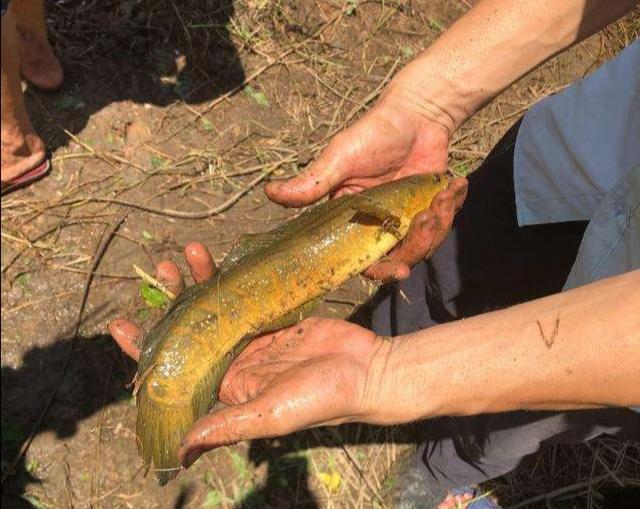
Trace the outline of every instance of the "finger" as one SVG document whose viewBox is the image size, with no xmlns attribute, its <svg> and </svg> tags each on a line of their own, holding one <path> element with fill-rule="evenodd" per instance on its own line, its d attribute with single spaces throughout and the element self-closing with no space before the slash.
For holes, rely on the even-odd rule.
<svg viewBox="0 0 640 509">
<path fill-rule="evenodd" d="M 439 193 L 432 204 L 432 209 L 436 216 L 436 226 L 432 246 L 434 250 L 436 248 L 442 243 L 452 227 L 455 214 L 455 202 L 453 194 L 449 189 Z"/>
<path fill-rule="evenodd" d="M 217 269 L 212 256 L 208 249 L 201 243 L 197 242 L 191 242 L 186 246 L 184 251 L 186 260 L 193 278 L 196 283 L 199 283 L 207 280 L 214 276 L 217 271 Z"/>
<path fill-rule="evenodd" d="M 456 212 L 460 210 L 466 198 L 468 189 L 468 182 L 466 178 L 456 178 L 450 183 L 449 188 L 454 196 L 454 209 Z"/>
<path fill-rule="evenodd" d="M 140 328 L 132 322 L 124 319 L 119 318 L 111 321 L 108 327 L 110 333 L 123 352 L 132 359 L 137 362 L 139 361 L 140 353 L 140 349 L 137 345 L 138 341 L 142 338 L 142 332 Z"/>
<path fill-rule="evenodd" d="M 413 219 L 406 237 L 402 243 L 390 254 L 390 258 L 401 261 L 410 266 L 412 266 L 425 257 L 432 248 L 437 228 L 437 221 L 436 214 L 430 210 L 425 210 L 416 215 Z"/>
<path fill-rule="evenodd" d="M 298 207 L 310 204 L 322 198 L 337 187 L 348 178 L 351 167 L 350 162 L 352 149 L 345 133 L 341 133 L 332 139 L 330 143 L 317 160 L 298 176 L 287 180 L 270 182 L 265 187 L 266 194 L 274 202 L 287 206 L 294 206 Z"/>
<path fill-rule="evenodd" d="M 282 205 L 298 207 L 310 204 L 322 198 L 339 186 L 352 175 L 353 171 L 362 165 L 363 138 L 367 138 L 367 131 L 372 129 L 367 127 L 367 122 L 361 122 L 333 137 L 327 148 L 322 151 L 319 158 L 297 177 L 287 180 L 271 182 L 265 186 L 265 191 L 271 200 Z"/>
<path fill-rule="evenodd" d="M 390 258 L 389 259 L 376 263 L 363 272 L 364 276 L 374 280 L 379 281 L 384 283 L 394 281 L 400 281 L 408 278 L 410 274 L 410 267 L 405 263 L 401 261 Z"/>
<path fill-rule="evenodd" d="M 277 401 L 271 401 L 271 397 L 263 397 L 243 404 L 223 409 L 212 413 L 198 420 L 190 429 L 185 436 L 178 454 L 181 462 L 185 468 L 189 468 L 200 455 L 207 451 L 221 446 L 234 444 L 240 441 L 278 436 L 294 431 L 286 419 L 282 419 L 278 412 L 272 410 L 272 405 L 277 405 Z"/>
<path fill-rule="evenodd" d="M 395 249 L 391 251 L 385 260 L 374 265 L 363 274 L 366 276 L 384 282 L 407 279 L 410 274 L 410 267 L 426 257 L 433 245 L 436 231 L 437 220 L 434 211 L 426 210 L 416 215 L 413 219 L 406 237 Z"/>
<path fill-rule="evenodd" d="M 165 285 L 168 290 L 177 295 L 184 290 L 184 280 L 180 268 L 172 261 L 165 260 L 157 264 L 156 269 L 156 276 L 159 281 Z"/>
</svg>

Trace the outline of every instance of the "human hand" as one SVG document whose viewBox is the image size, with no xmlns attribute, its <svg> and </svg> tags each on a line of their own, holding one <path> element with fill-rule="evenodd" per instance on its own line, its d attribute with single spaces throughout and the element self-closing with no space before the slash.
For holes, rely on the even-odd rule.
<svg viewBox="0 0 640 509">
<path fill-rule="evenodd" d="M 109 325 L 109 332 L 124 353 L 137 362 L 140 356 L 140 348 L 138 344 L 142 339 L 143 333 L 139 326 L 128 320 L 119 318 L 112 321 Z M 193 278 L 196 283 L 204 281 L 214 276 L 217 270 L 211 255 L 205 246 L 200 243 L 194 242 L 186 246 L 184 252 L 187 263 Z M 183 275 L 177 264 L 171 261 L 162 261 L 156 267 L 156 278 L 169 290 L 176 295 L 183 291 L 185 287 Z"/>
<path fill-rule="evenodd" d="M 330 194 L 335 197 L 348 192 L 357 192 L 393 180 L 416 174 L 438 174 L 446 171 L 450 133 L 442 124 L 414 111 L 398 98 L 399 93 L 390 93 L 353 125 L 336 135 L 317 159 L 301 174 L 288 180 L 269 182 L 264 189 L 271 200 L 286 206 L 306 206 Z"/>
<path fill-rule="evenodd" d="M 407 279 L 410 274 L 411 267 L 421 260 L 430 256 L 442 243 L 451 229 L 455 215 L 463 205 L 467 192 L 467 180 L 463 178 L 456 178 L 450 183 L 448 188 L 438 193 L 434 198 L 429 208 L 417 214 L 413 219 L 406 237 L 382 260 L 376 263 L 362 273 L 367 277 L 384 282 Z"/>
<path fill-rule="evenodd" d="M 374 362 L 386 348 L 388 342 L 360 326 L 340 320 L 310 318 L 297 325 L 253 340 L 232 364 L 222 381 L 219 400 L 229 406 L 211 413 L 197 421 L 186 434 L 178 455 L 186 469 L 205 451 L 245 440 L 278 436 L 313 427 L 339 424 L 352 421 L 367 422 L 372 411 L 372 391 L 367 389 Z"/>
<path fill-rule="evenodd" d="M 271 200 L 287 206 L 305 206 L 329 194 L 333 197 L 361 190 L 414 174 L 443 173 L 446 169 L 450 131 L 448 125 L 422 111 L 413 111 L 406 87 L 390 87 L 391 91 L 361 119 L 352 126 L 335 136 L 317 160 L 298 176 L 288 180 L 268 183 L 265 190 Z M 413 220 L 408 233 L 402 243 L 389 253 L 385 260 L 374 265 L 364 272 L 365 276 L 382 281 L 406 279 L 410 273 L 410 267 L 427 256 L 440 245 L 451 228 L 455 214 L 461 207 L 465 199 L 467 187 L 466 179 L 453 179 L 448 188 L 437 195 L 428 209 L 418 214 Z"/>
</svg>

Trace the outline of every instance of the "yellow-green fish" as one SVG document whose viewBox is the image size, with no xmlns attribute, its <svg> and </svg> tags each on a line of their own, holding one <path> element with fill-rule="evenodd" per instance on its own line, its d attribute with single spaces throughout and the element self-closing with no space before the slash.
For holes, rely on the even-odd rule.
<svg viewBox="0 0 640 509">
<path fill-rule="evenodd" d="M 266 233 L 244 236 L 225 258 L 217 275 L 208 281 L 192 287 L 179 296 L 166 315 L 146 336 L 138 369 L 137 402 L 137 435 L 141 454 L 146 467 L 151 465 L 160 483 L 164 484 L 174 477 L 180 468 L 177 452 L 183 437 L 194 422 L 208 412 L 216 402 L 220 383 L 230 363 L 255 336 L 293 324 L 310 315 L 324 296 L 383 257 L 405 236 L 412 218 L 430 205 L 432 198 L 449 183 L 445 177 L 417 175 L 380 185 L 357 194 L 346 195 L 310 208 L 297 217 Z"/>
</svg>

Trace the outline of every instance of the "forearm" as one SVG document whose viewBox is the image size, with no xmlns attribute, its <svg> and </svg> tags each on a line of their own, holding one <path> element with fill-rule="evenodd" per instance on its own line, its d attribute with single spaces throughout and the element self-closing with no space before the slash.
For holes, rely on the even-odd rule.
<svg viewBox="0 0 640 509">
<path fill-rule="evenodd" d="M 640 406 L 640 269 L 627 274 L 506 309 L 438 326 L 396 339 L 378 354 L 367 385 L 370 421 L 390 424 L 443 415 L 468 415 L 524 409 L 572 409 L 607 406 Z"/>
<path fill-rule="evenodd" d="M 543 0 L 534 2 L 514 0 L 483 0 L 458 20 L 422 54 L 401 71 L 391 83 L 383 97 L 400 102 L 424 116 L 441 124 L 450 134 L 479 109 L 512 83 L 549 58 L 607 25 L 632 8 L 637 0 L 563 0 Z"/>
</svg>

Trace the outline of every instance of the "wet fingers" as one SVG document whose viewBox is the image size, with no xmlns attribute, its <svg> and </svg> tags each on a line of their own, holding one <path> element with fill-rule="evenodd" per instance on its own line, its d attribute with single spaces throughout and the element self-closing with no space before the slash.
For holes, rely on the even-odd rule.
<svg viewBox="0 0 640 509">
<path fill-rule="evenodd" d="M 187 245 L 184 251 L 186 260 L 193 278 L 197 284 L 198 283 L 208 280 L 216 274 L 217 269 L 212 256 L 208 249 L 201 243 L 197 242 L 192 242 Z"/>
<path fill-rule="evenodd" d="M 142 337 L 142 331 L 137 325 L 130 321 L 120 318 L 111 322 L 108 328 L 110 333 L 118 345 L 125 354 L 137 362 L 140 356 L 140 348 L 138 347 L 138 343 Z"/>
<path fill-rule="evenodd" d="M 172 261 L 165 260 L 157 264 L 156 269 L 156 278 L 170 291 L 176 296 L 184 290 L 184 280 L 180 268 Z"/>
</svg>

